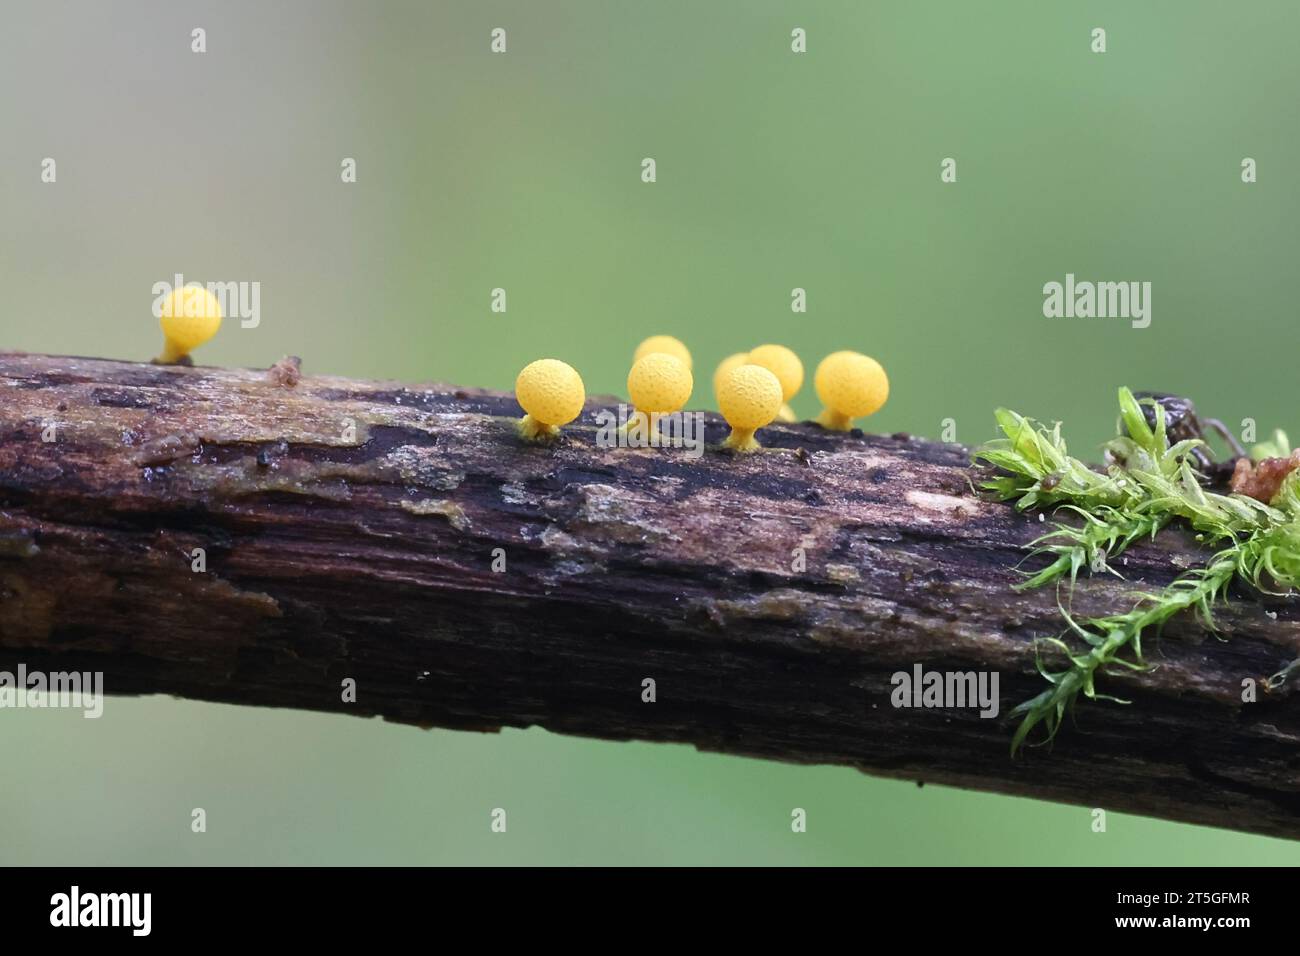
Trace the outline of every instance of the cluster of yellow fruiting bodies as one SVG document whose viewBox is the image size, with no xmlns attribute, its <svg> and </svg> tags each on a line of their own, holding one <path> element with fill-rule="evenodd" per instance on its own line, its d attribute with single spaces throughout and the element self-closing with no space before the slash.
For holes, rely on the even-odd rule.
<svg viewBox="0 0 1300 956">
<path fill-rule="evenodd" d="M 798 356 L 786 346 L 766 343 L 746 353 L 736 353 L 721 361 L 712 379 L 719 410 L 732 429 L 723 446 L 740 453 L 760 448 L 754 433 L 775 421 L 796 421 L 789 404 L 804 382 L 804 368 Z M 692 357 L 686 346 L 673 336 L 655 335 L 642 342 L 635 351 L 626 386 L 634 411 L 624 428 L 629 433 L 649 434 L 657 425 L 658 416 L 678 412 L 685 406 L 693 390 Z M 851 430 L 853 419 L 871 415 L 885 404 L 889 391 L 888 379 L 881 365 L 870 357 L 851 351 L 838 351 L 824 358 L 814 374 L 814 387 L 825 408 L 815 421 L 829 430 Z M 518 428 L 525 439 L 541 441 L 557 437 L 560 428 L 580 415 L 586 396 L 581 378 L 571 366 L 554 359 L 543 359 L 526 366 L 516 381 L 516 397 L 526 413 Z"/>
<path fill-rule="evenodd" d="M 719 410 L 732 429 L 723 446 L 740 453 L 760 448 L 754 433 L 777 420 L 789 422 L 796 420 L 789 403 L 804 384 L 804 368 L 798 356 L 786 346 L 765 343 L 748 352 L 730 355 L 719 364 L 712 379 Z M 634 411 L 624 428 L 648 437 L 657 426 L 657 417 L 682 410 L 693 392 L 692 357 L 686 345 L 670 335 L 655 335 L 643 341 L 635 350 L 626 385 Z M 519 435 L 528 441 L 544 442 L 559 437 L 561 427 L 580 416 L 586 400 L 584 384 L 576 369 L 562 361 L 548 358 L 532 362 L 518 374 L 514 393 L 525 414 L 518 424 Z M 853 419 L 871 415 L 886 403 L 890 386 L 883 368 L 874 359 L 853 351 L 837 351 L 822 359 L 814 375 L 814 387 L 825 408 L 815 421 L 829 430 L 850 430 Z M 159 316 L 165 342 L 158 363 L 187 362 L 190 352 L 216 335 L 222 320 L 220 305 L 213 293 L 198 285 L 175 289 L 163 304 Z"/>
</svg>

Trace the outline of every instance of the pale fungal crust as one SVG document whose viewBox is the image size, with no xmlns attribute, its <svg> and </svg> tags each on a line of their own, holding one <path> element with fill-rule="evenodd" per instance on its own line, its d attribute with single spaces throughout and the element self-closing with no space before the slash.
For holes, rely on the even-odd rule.
<svg viewBox="0 0 1300 956">
<path fill-rule="evenodd" d="M 519 434 L 526 440 L 535 441 L 552 440 L 560 435 L 560 427 L 572 421 L 580 415 L 586 400 L 584 384 L 578 372 L 567 363 L 554 359 L 540 359 L 529 364 L 517 376 L 515 391 L 516 399 L 526 413 L 518 425 Z"/>
<path fill-rule="evenodd" d="M 804 381 L 804 368 L 802 362 L 792 350 L 782 345 L 771 343 L 758 346 L 748 354 L 748 362 L 768 369 L 776 376 L 781 385 L 783 396 L 783 404 L 776 417 L 781 421 L 792 422 L 797 419 L 789 403 L 800 390 Z"/>
<path fill-rule="evenodd" d="M 684 364 L 688 370 L 694 369 L 692 357 L 686 345 L 677 338 L 667 335 L 655 335 L 649 337 L 640 343 L 633 354 L 633 364 L 648 355 L 658 353 L 670 355 L 676 358 Z"/>
<path fill-rule="evenodd" d="M 733 430 L 722 445 L 735 451 L 746 452 L 755 450 L 761 447 L 754 436 L 755 431 L 771 423 L 776 417 L 782 404 L 782 386 L 776 375 L 766 368 L 751 364 L 745 364 L 733 369 L 724 380 L 718 396 L 721 413 Z"/>
<path fill-rule="evenodd" d="M 173 364 L 184 359 L 196 348 L 215 336 L 222 324 L 222 313 L 219 300 L 212 292 L 202 286 L 188 285 L 174 290 L 162 304 L 160 312 L 160 325 L 164 335 L 164 349 L 157 361 L 163 364 Z"/>
<path fill-rule="evenodd" d="M 624 427 L 629 431 L 653 428 L 656 415 L 673 413 L 683 408 L 689 399 L 693 388 L 693 378 L 689 369 L 680 359 L 663 352 L 650 352 L 636 361 L 630 370 L 627 380 L 628 395 L 636 413 Z"/>
<path fill-rule="evenodd" d="M 972 499 L 916 490 L 906 492 L 905 499 L 908 503 L 923 511 L 961 517 L 973 516 L 978 511 L 978 505 Z"/>
<path fill-rule="evenodd" d="M 828 429 L 846 431 L 852 429 L 852 420 L 873 414 L 886 404 L 889 393 L 889 383 L 885 371 L 876 360 L 853 351 L 838 351 L 825 357 L 817 368 L 814 379 L 815 389 L 825 408 L 816 421 Z"/>
</svg>

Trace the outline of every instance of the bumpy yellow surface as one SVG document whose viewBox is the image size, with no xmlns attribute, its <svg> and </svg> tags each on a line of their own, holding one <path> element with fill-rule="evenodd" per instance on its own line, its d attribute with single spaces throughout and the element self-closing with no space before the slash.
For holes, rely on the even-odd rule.
<svg viewBox="0 0 1300 956">
<path fill-rule="evenodd" d="M 746 364 L 733 369 L 724 380 L 718 396 L 720 410 L 723 416 L 734 429 L 750 431 L 766 426 L 774 420 L 782 404 L 782 389 L 778 378 L 769 370 L 758 365 Z"/>
<path fill-rule="evenodd" d="M 650 352 L 635 362 L 627 378 L 627 389 L 632 403 L 638 411 L 654 413 L 670 413 L 681 409 L 689 400 L 693 386 L 693 380 L 690 370 L 680 359 L 662 352 Z"/>
<path fill-rule="evenodd" d="M 889 383 L 885 371 L 877 361 L 867 356 L 851 351 L 839 351 L 825 357 L 816 370 L 814 382 L 818 397 L 827 408 L 841 416 L 856 418 L 873 414 L 886 403 L 889 393 Z"/>
<path fill-rule="evenodd" d="M 654 335 L 644 340 L 637 348 L 634 353 L 633 360 L 634 364 L 647 355 L 655 353 L 662 353 L 670 355 L 680 360 L 689 371 L 693 368 L 692 357 L 687 347 L 677 338 L 666 335 Z"/>
<path fill-rule="evenodd" d="M 777 377 L 782 389 L 783 401 L 788 402 L 799 392 L 804 380 L 804 368 L 802 362 L 794 352 L 785 346 L 774 344 L 764 344 L 752 350 L 748 358 L 749 363 L 768 369 Z"/>
<path fill-rule="evenodd" d="M 713 388 L 715 396 L 719 393 L 726 376 L 734 369 L 748 363 L 749 359 L 748 353 L 735 353 L 723 359 L 718 365 L 713 378 Z"/>
<path fill-rule="evenodd" d="M 166 340 L 167 350 L 172 353 L 174 358 L 187 354 L 213 337 L 219 329 L 222 321 L 222 314 L 219 301 L 213 293 L 201 286 L 185 286 L 173 291 L 161 305 L 160 324 Z"/>
<path fill-rule="evenodd" d="M 553 359 L 540 359 L 529 364 L 518 375 L 515 388 L 516 399 L 528 415 L 538 422 L 553 426 L 561 426 L 574 420 L 582 411 L 586 396 L 583 382 L 577 371 L 565 362 Z"/>
</svg>

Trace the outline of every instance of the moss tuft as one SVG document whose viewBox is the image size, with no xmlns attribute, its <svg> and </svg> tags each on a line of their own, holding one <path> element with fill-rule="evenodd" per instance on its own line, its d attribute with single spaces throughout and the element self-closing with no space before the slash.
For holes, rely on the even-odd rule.
<svg viewBox="0 0 1300 956">
<path fill-rule="evenodd" d="M 1261 590 L 1286 593 L 1300 585 L 1300 479 L 1293 472 L 1270 505 L 1241 495 L 1222 495 L 1204 489 L 1190 453 L 1204 443 L 1197 439 L 1169 443 L 1163 407 L 1151 400 L 1138 401 L 1126 387 L 1119 390 L 1121 434 L 1106 445 L 1106 471 L 1096 471 L 1069 455 L 1058 422 L 1051 428 L 1002 408 L 994 413 L 1004 436 L 977 449 L 973 460 L 999 468 L 1000 474 L 984 483 L 983 488 L 1020 509 L 1057 508 L 1078 520 L 1060 524 L 1031 544 L 1032 556 L 1047 556 L 1051 561 L 1017 586 L 1022 590 L 1077 577 L 1080 570 L 1117 573 L 1110 563 L 1136 541 L 1154 536 L 1172 522 L 1185 522 L 1196 531 L 1199 542 L 1214 550 L 1204 566 L 1185 573 L 1161 591 L 1140 594 L 1133 609 L 1120 614 L 1076 621 L 1063 606 L 1065 632 L 1044 642 L 1064 654 L 1067 666 L 1054 670 L 1040 658 L 1037 667 L 1051 686 L 1010 713 L 1022 719 L 1010 744 L 1013 755 L 1041 722 L 1050 742 L 1080 694 L 1090 699 L 1118 700 L 1097 691 L 1096 677 L 1114 667 L 1148 670 L 1142 655 L 1142 636 L 1182 611 L 1192 611 L 1213 631 L 1212 608 L 1235 579 Z M 1153 405 L 1154 429 L 1143 414 L 1142 403 Z"/>
</svg>

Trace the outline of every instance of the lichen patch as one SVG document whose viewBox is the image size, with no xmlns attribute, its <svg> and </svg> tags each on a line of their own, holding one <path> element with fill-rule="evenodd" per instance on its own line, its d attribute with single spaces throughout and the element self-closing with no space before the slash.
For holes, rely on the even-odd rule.
<svg viewBox="0 0 1300 956">
<path fill-rule="evenodd" d="M 408 512 L 418 515 L 439 515 L 447 518 L 452 527 L 459 531 L 468 531 L 471 527 L 471 522 L 460 505 L 444 499 L 427 499 L 418 502 L 404 499 L 400 503 L 401 507 Z"/>
</svg>

